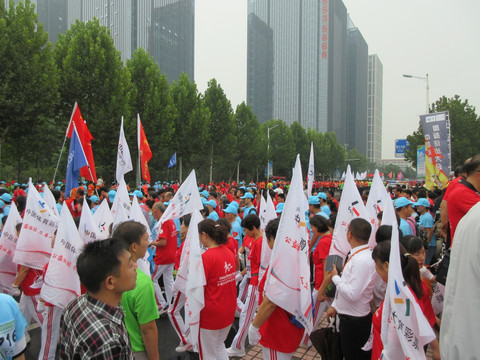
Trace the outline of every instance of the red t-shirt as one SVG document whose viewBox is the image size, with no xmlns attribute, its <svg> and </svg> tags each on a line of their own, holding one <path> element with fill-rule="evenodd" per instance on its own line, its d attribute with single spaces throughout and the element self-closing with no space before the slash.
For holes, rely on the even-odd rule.
<svg viewBox="0 0 480 360">
<path fill-rule="evenodd" d="M 327 234 L 319 239 L 316 247 L 313 253 L 313 259 L 315 271 L 314 277 L 315 281 L 315 289 L 318 290 L 321 285 L 323 281 L 324 275 L 324 261 L 329 253 L 330 248 L 332 240 L 332 234 Z"/>
<path fill-rule="evenodd" d="M 448 201 L 448 199 L 451 193 L 459 183 L 459 181 L 462 177 L 461 178 L 460 176 L 456 178 L 449 183 L 443 197 L 443 200 Z"/>
<path fill-rule="evenodd" d="M 25 278 L 19 286 L 20 288 L 26 296 L 32 296 L 39 295 L 41 291 L 41 287 L 43 283 L 43 271 L 31 268 L 30 267 Z M 20 264 L 17 268 L 20 269 Z"/>
<path fill-rule="evenodd" d="M 162 265 L 171 264 L 175 262 L 175 256 L 177 248 L 177 233 L 175 223 L 171 220 L 167 220 L 162 224 L 161 228 L 157 237 L 157 241 L 163 238 L 167 240 L 167 244 L 163 247 L 157 246 L 156 249 L 156 254 L 153 262 L 157 265 Z"/>
<path fill-rule="evenodd" d="M 453 245 L 454 234 L 457 226 L 462 217 L 477 203 L 480 201 L 480 195 L 476 192 L 459 183 L 449 194 L 449 199 L 451 199 L 447 202 L 448 210 L 448 214 L 450 226 L 450 231 Z"/>
<path fill-rule="evenodd" d="M 205 305 L 200 314 L 200 327 L 205 329 L 214 330 L 222 329 L 232 324 L 234 320 L 236 305 L 237 292 L 235 280 L 235 272 L 236 270 L 235 259 L 230 250 L 224 245 L 208 249 L 202 256 L 206 280 L 206 284 L 204 288 L 204 295 Z"/>
<path fill-rule="evenodd" d="M 238 251 L 238 242 L 231 236 L 229 236 L 228 239 L 228 243 L 224 245 L 231 251 L 235 257 Z"/>
<path fill-rule="evenodd" d="M 424 295 L 421 299 L 417 299 L 417 301 L 425 316 L 427 320 L 432 327 L 435 325 L 436 321 L 435 313 L 434 312 L 429 294 L 428 286 L 426 285 L 424 281 L 421 281 Z"/>
<path fill-rule="evenodd" d="M 181 258 L 182 250 L 183 252 L 184 243 L 186 242 L 182 242 L 180 246 L 176 251 L 175 258 L 175 265 L 174 265 L 176 270 L 180 269 L 179 268 Z"/>
<path fill-rule="evenodd" d="M 250 285 L 259 285 L 259 278 L 258 280 L 261 258 L 261 254 L 262 242 L 263 236 L 260 237 L 254 240 L 252 244 L 250 254 L 249 252 L 248 259 L 250 260 L 250 264 L 251 276 Z"/>
<path fill-rule="evenodd" d="M 271 316 L 263 323 L 259 330 L 261 335 L 260 344 L 266 347 L 280 352 L 291 353 L 295 351 L 299 346 L 304 334 L 304 329 L 300 329 L 290 321 L 292 315 L 277 305 Z M 268 271 L 268 268 L 261 280 L 259 287 L 259 306 L 263 300 L 263 293 Z"/>
</svg>

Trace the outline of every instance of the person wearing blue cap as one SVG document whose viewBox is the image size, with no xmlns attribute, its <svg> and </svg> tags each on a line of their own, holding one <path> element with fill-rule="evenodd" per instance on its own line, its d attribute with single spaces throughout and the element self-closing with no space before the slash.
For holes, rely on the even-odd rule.
<svg viewBox="0 0 480 360">
<path fill-rule="evenodd" d="M 400 222 L 399 227 L 401 231 L 402 229 L 403 236 L 414 235 L 412 229 L 408 223 L 406 219 L 411 216 L 413 212 L 413 207 L 412 209 L 413 202 L 404 197 L 399 197 L 394 201 L 394 205 L 396 212 L 400 218 Z"/>
<path fill-rule="evenodd" d="M 150 215 L 148 206 L 146 206 L 143 202 L 144 196 L 142 191 L 140 190 L 136 190 L 131 193 L 128 195 L 132 196 L 132 201 L 137 201 L 141 209 L 147 223 L 150 228 L 151 226 Z"/>
<path fill-rule="evenodd" d="M 108 194 L 107 200 L 108 200 L 110 208 L 113 204 L 116 194 L 116 190 L 113 190 L 113 189 L 109 191 Z"/>
<path fill-rule="evenodd" d="M 323 212 L 320 204 L 320 200 L 318 196 L 310 196 L 308 199 L 309 211 L 312 217 L 317 215 L 322 216 L 328 220 L 329 216 L 324 212 Z"/>
<path fill-rule="evenodd" d="M 96 212 L 99 207 L 100 201 L 99 197 L 95 195 L 93 195 L 88 199 L 91 201 L 92 205 L 91 211 L 92 215 Z"/>
<path fill-rule="evenodd" d="M 3 208 L 3 215 L 8 217 L 11 207 L 12 196 L 8 193 L 3 193 L 0 197 L 0 198 L 5 204 L 5 206 Z"/>
<path fill-rule="evenodd" d="M 209 213 L 207 217 L 209 219 L 216 221 L 219 219 L 219 215 L 218 214 L 215 210 L 217 206 L 217 204 L 215 200 L 211 199 L 206 202 L 206 205 Z"/>
<path fill-rule="evenodd" d="M 283 203 L 278 203 L 277 205 L 276 212 L 278 217 L 280 217 L 283 211 L 284 207 L 285 204 Z"/>
<path fill-rule="evenodd" d="M 430 265 L 435 254 L 436 250 L 436 244 L 437 240 L 433 230 L 434 226 L 434 221 L 432 216 L 429 211 L 430 205 L 428 199 L 424 198 L 419 198 L 417 202 L 414 205 L 416 209 L 419 214 L 418 228 L 420 237 L 424 242 L 428 244 L 428 248 L 424 264 L 428 266 Z"/>
<path fill-rule="evenodd" d="M 318 196 L 320 203 L 320 207 L 323 213 L 324 213 L 329 217 L 331 213 L 330 207 L 328 206 L 327 199 L 327 195 L 323 192 L 319 192 L 317 196 Z"/>
<path fill-rule="evenodd" d="M 232 237 L 236 240 L 240 248 L 242 246 L 243 240 L 243 236 L 244 232 L 243 229 L 240 224 L 237 220 L 237 215 L 238 211 L 236 206 L 232 203 L 231 202 L 223 211 L 225 215 L 225 218 L 230 222 L 232 229 L 231 228 L 231 233 Z"/>
<path fill-rule="evenodd" d="M 253 204 L 253 199 L 254 197 L 252 193 L 251 192 L 247 192 L 240 198 L 244 200 L 245 206 L 243 209 L 243 217 L 245 217 L 251 214 L 253 214 L 257 215 L 257 212 Z"/>
</svg>

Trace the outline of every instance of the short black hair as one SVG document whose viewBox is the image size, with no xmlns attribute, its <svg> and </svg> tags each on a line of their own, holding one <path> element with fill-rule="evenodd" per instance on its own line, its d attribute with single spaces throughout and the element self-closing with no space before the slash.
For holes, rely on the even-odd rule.
<svg viewBox="0 0 480 360">
<path fill-rule="evenodd" d="M 368 242 L 371 232 L 372 229 L 370 223 L 366 220 L 362 218 L 354 218 L 350 223 L 349 228 L 349 232 L 357 239 L 363 242 Z"/>
<path fill-rule="evenodd" d="M 215 243 L 219 245 L 228 243 L 228 237 L 229 233 L 226 227 L 216 223 L 213 219 L 205 219 L 198 224 L 198 229 L 199 233 L 205 232 L 211 239 L 215 241 Z"/>
<path fill-rule="evenodd" d="M 140 244 L 141 239 L 147 230 L 145 226 L 139 222 L 133 221 L 125 221 L 116 226 L 113 232 L 112 237 L 118 239 L 127 243 L 128 248 L 134 243 Z"/>
<path fill-rule="evenodd" d="M 102 283 L 106 278 L 112 274 L 118 276 L 119 272 L 119 268 L 121 264 L 119 258 L 120 254 L 124 251 L 128 251 L 126 247 L 126 243 L 113 238 L 91 242 L 86 245 L 81 253 L 78 257 L 76 262 L 77 270 L 81 283 L 86 287 L 89 292 L 95 293 L 99 291 Z"/>
<path fill-rule="evenodd" d="M 329 231 L 329 221 L 324 217 L 320 215 L 317 215 L 310 218 L 310 225 L 316 227 L 320 233 L 324 233 Z"/>
<path fill-rule="evenodd" d="M 480 168 L 480 154 L 476 154 L 478 155 L 473 156 L 469 162 L 464 166 L 464 171 L 468 177 L 469 176 L 472 175 L 476 170 Z"/>
<path fill-rule="evenodd" d="M 265 228 L 265 236 L 267 240 L 271 237 L 276 238 L 277 233 L 280 220 L 279 217 L 268 222 L 267 226 Z"/>
<path fill-rule="evenodd" d="M 260 228 L 260 221 L 259 217 L 255 214 L 249 214 L 242 220 L 241 225 L 244 229 L 245 228 L 249 230 L 253 230 L 255 228 Z"/>
</svg>

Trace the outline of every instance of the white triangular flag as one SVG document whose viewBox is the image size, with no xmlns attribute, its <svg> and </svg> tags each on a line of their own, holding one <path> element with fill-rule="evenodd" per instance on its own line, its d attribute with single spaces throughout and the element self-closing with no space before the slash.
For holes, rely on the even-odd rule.
<svg viewBox="0 0 480 360">
<path fill-rule="evenodd" d="M 133 169 L 129 148 L 125 136 L 123 126 L 123 117 L 122 115 L 121 123 L 119 139 L 117 154 L 117 160 L 116 175 L 117 183 L 119 183 L 124 179 L 124 175 Z"/>
<path fill-rule="evenodd" d="M 375 171 L 371 187 L 369 193 L 366 206 L 367 211 L 370 218 L 370 222 L 372 226 L 372 235 L 369 242 L 370 247 L 372 248 L 376 245 L 375 236 L 374 236 L 378 228 L 379 223 L 377 217 L 378 213 L 382 211 L 384 206 L 383 201 L 387 195 L 387 192 L 380 177 L 378 169 Z"/>
<path fill-rule="evenodd" d="M 310 152 L 309 163 L 307 179 L 308 187 L 307 186 L 308 192 L 308 196 L 311 196 L 312 194 L 312 190 L 314 178 L 314 149 L 313 142 L 311 142 L 311 148 Z"/>
<path fill-rule="evenodd" d="M 125 181 L 122 179 L 119 183 L 114 201 L 111 209 L 113 217 L 113 227 L 125 221 L 129 220 L 130 211 L 131 205 L 128 192 Z"/>
<path fill-rule="evenodd" d="M 152 234 L 149 225 L 146 220 L 138 202 L 134 197 L 132 204 L 130 214 L 130 220 L 138 222 L 145 226 L 148 236 L 148 242 L 151 243 L 152 241 Z M 146 251 L 145 255 L 137 260 L 137 264 L 141 271 L 150 276 L 150 264 L 148 260 L 150 253 Z"/>
<path fill-rule="evenodd" d="M 12 285 L 16 277 L 17 271 L 17 265 L 13 261 L 14 254 L 16 249 L 18 237 L 17 236 L 16 225 L 23 222 L 18 212 L 15 202 L 12 201 L 10 212 L 3 228 L 0 239 L 0 290 L 1 290 L 9 294 L 13 294 L 13 290 Z"/>
<path fill-rule="evenodd" d="M 312 332 L 313 322 L 313 311 L 310 284 L 309 251 L 308 238 L 305 215 L 308 207 L 307 200 L 303 191 L 303 181 L 299 155 L 297 155 L 294 171 L 288 196 L 284 207 L 272 253 L 265 286 L 266 296 L 275 304 L 295 316 L 297 321 L 303 325 L 308 333 Z"/>
<path fill-rule="evenodd" d="M 79 224 L 78 231 L 83 242 L 86 244 L 93 241 L 98 240 L 97 229 L 98 231 L 98 226 L 95 222 L 92 213 L 91 215 L 91 210 L 88 206 L 87 202 L 84 200 Z"/>
<path fill-rule="evenodd" d="M 203 206 L 198 190 L 195 170 L 192 171 L 184 182 L 183 182 L 155 227 L 156 234 L 160 233 L 160 229 L 164 221 L 171 219 L 177 219 L 196 210 L 202 210 Z"/>
<path fill-rule="evenodd" d="M 97 233 L 97 239 L 100 240 L 106 239 L 110 237 L 110 228 L 113 223 L 113 216 L 108 203 L 107 199 L 104 199 L 96 211 L 93 215 L 94 222 L 97 227 L 96 235 Z"/>
<path fill-rule="evenodd" d="M 426 359 L 425 353 L 423 347 L 430 342 L 435 339 L 435 335 L 423 312 L 416 300 L 414 295 L 405 282 L 402 272 L 400 257 L 400 251 L 397 221 L 392 202 L 388 200 L 388 194 L 384 201 L 384 210 L 382 223 L 392 226 L 392 232 L 391 247 L 388 271 L 388 280 L 382 315 L 381 336 L 384 347 L 383 354 L 386 359 L 403 359 L 405 358 L 415 360 Z M 400 354 L 404 354 L 403 358 Z"/>
<path fill-rule="evenodd" d="M 368 221 L 370 220 L 366 209 L 356 186 L 349 166 L 348 166 L 343 190 L 341 196 L 339 207 L 330 250 L 330 254 L 334 254 L 342 256 L 345 260 L 346 256 L 351 249 L 351 247 L 347 240 L 347 233 L 348 227 L 352 219 L 359 217 Z"/>
<path fill-rule="evenodd" d="M 44 276 L 43 284 L 40 295 L 42 299 L 59 307 L 64 308 L 75 298 L 80 295 L 80 282 L 76 268 L 76 261 L 83 248 L 84 244 L 78 232 L 70 211 L 62 211 L 61 216 L 61 220 L 59 225 L 51 258 L 50 257 L 48 268 Z"/>
<path fill-rule="evenodd" d="M 54 236 L 59 220 L 41 197 L 31 182 L 29 182 L 27 201 L 22 227 L 18 240 L 16 249 L 13 261 L 18 264 L 24 265 L 32 268 L 41 270 L 49 260 L 51 253 L 51 241 Z"/>
<path fill-rule="evenodd" d="M 203 218 L 198 210 L 193 212 L 189 228 L 197 229 L 197 231 L 193 231 L 190 241 L 190 250 L 188 262 L 188 271 L 186 288 L 185 307 L 185 323 L 188 328 L 187 335 L 195 349 L 198 349 L 199 330 L 200 320 L 200 313 L 205 305 L 204 296 L 204 287 L 206 283 L 205 273 L 203 265 L 202 256 L 198 231 L 198 225 Z"/>
<path fill-rule="evenodd" d="M 260 221 L 260 228 L 263 232 L 263 236 L 261 252 L 261 256 L 259 274 L 259 279 L 263 279 L 262 278 L 266 270 L 269 265 L 272 251 L 268 245 L 264 230 L 270 221 L 277 218 L 277 216 L 273 202 L 270 196 L 267 191 L 267 198 L 266 202 L 263 196 L 261 198 L 259 213 Z"/>
<path fill-rule="evenodd" d="M 55 199 L 52 193 L 48 187 L 49 186 L 44 186 L 43 197 L 43 198 L 45 202 L 57 217 L 59 217 L 59 212 L 58 212 Z"/>
</svg>

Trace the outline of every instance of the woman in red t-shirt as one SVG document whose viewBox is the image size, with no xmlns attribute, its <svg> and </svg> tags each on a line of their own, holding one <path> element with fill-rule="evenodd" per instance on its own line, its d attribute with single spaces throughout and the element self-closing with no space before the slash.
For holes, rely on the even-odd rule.
<svg viewBox="0 0 480 360">
<path fill-rule="evenodd" d="M 412 292 L 427 319 L 432 325 L 432 322 L 425 310 L 425 306 L 423 302 L 418 300 L 428 296 L 420 278 L 420 273 L 418 267 L 417 260 L 409 253 L 407 253 L 404 247 L 400 245 L 400 252 L 402 271 L 405 281 Z M 376 265 L 376 271 L 386 283 L 388 280 L 388 274 L 389 260 L 391 245 L 391 241 L 384 241 L 377 245 L 371 253 Z M 381 337 L 381 331 L 383 307 L 383 301 L 382 303 L 372 318 L 373 336 L 372 360 L 377 360 L 381 359 L 383 349 L 383 345 Z M 436 338 L 430 344 L 433 351 L 433 359 L 440 360 L 439 344 Z"/>
<path fill-rule="evenodd" d="M 255 317 L 250 326 L 248 334 L 250 344 L 254 345 L 259 342 L 262 346 L 263 359 L 269 359 L 286 360 L 290 359 L 300 344 L 304 333 L 304 328 L 300 328 L 292 322 L 292 315 L 280 307 L 275 304 L 267 297 L 263 295 L 264 288 L 268 271 L 268 268 L 259 284 L 259 308 Z M 265 229 L 265 234 L 268 246 L 273 250 L 273 247 L 280 219 L 274 219 L 268 223 Z"/>
<path fill-rule="evenodd" d="M 224 343 L 234 319 L 236 304 L 236 291 L 235 274 L 236 268 L 235 259 L 232 253 L 225 245 L 228 241 L 228 232 L 227 228 L 218 224 L 214 221 L 210 219 L 204 219 L 198 226 L 200 242 L 208 249 L 202 254 L 202 258 L 205 274 L 206 284 L 204 288 L 204 297 L 205 305 L 200 314 L 199 351 L 200 359 L 227 359 L 228 357 Z"/>
</svg>

